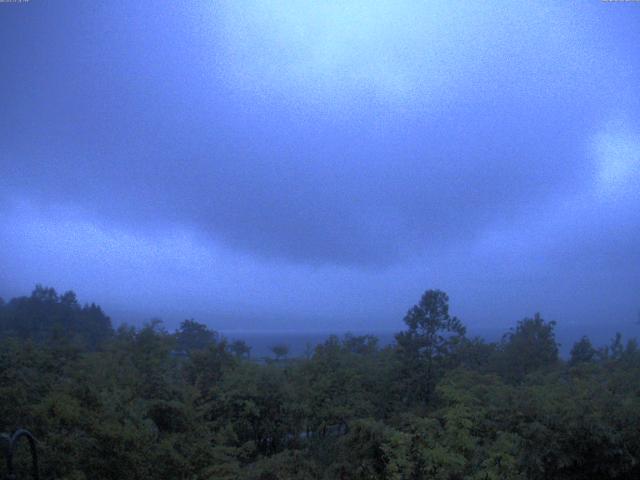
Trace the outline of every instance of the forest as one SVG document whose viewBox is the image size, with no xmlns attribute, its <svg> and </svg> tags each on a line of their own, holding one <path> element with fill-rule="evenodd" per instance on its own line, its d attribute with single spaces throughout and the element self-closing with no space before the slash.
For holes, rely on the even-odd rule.
<svg viewBox="0 0 640 480">
<path fill-rule="evenodd" d="M 168 332 L 157 319 L 138 328 L 124 324 L 114 328 L 109 318 L 97 304 L 80 304 L 74 292 L 60 293 L 38 285 L 31 295 L 0 302 L 0 432 L 10 432 L 24 426 L 36 436 L 41 478 L 49 479 L 252 479 L 259 480 L 348 479 L 640 479 L 640 351 L 635 339 L 624 339 L 613 331 L 610 345 L 594 346 L 586 336 L 574 345 L 569 358 L 560 358 L 553 323 L 536 314 L 518 321 L 497 343 L 468 337 L 464 323 L 449 312 L 449 297 L 441 290 L 427 290 L 404 318 L 404 326 L 391 345 L 382 346 L 373 335 L 332 336 L 302 357 L 288 357 L 285 348 L 274 347 L 274 359 L 252 359 L 249 346 L 241 341 L 230 342 L 205 324 L 186 319 L 175 332 Z M 18 478 L 28 478 L 29 459 L 26 445 L 17 451 Z"/>
</svg>

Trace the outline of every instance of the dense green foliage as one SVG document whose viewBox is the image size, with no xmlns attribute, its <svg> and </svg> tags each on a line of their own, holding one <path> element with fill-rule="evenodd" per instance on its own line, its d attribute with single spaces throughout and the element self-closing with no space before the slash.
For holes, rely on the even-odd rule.
<svg viewBox="0 0 640 480">
<path fill-rule="evenodd" d="M 441 291 L 428 291 L 405 318 L 406 330 L 397 335 L 396 344 L 381 348 L 374 336 L 331 337 L 304 358 L 286 358 L 287 352 L 274 347 L 276 359 L 265 362 L 250 361 L 248 345 L 238 342 L 228 344 L 224 338 L 193 320 L 186 320 L 175 333 L 166 332 L 156 320 L 139 329 L 123 326 L 115 331 L 97 306 L 80 307 L 72 293 L 59 296 L 52 290 L 38 287 L 31 296 L 0 304 L 0 431 L 9 431 L 24 425 L 38 437 L 44 478 L 69 479 L 472 479 L 533 479 L 640 478 L 640 353 L 634 340 L 624 343 L 618 335 L 607 348 L 597 349 L 585 338 L 574 346 L 568 363 L 559 359 L 553 324 L 537 316 L 523 320 L 497 344 L 467 338 L 462 322 L 449 314 L 448 296 Z"/>
</svg>

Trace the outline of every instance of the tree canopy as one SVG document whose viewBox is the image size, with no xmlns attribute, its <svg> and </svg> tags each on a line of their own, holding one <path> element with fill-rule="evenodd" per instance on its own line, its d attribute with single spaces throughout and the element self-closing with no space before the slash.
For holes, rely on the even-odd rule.
<svg viewBox="0 0 640 480">
<path fill-rule="evenodd" d="M 640 351 L 635 340 L 615 335 L 608 345 L 597 348 L 585 337 L 575 343 L 568 362 L 559 357 L 553 322 L 547 322 L 538 314 L 522 320 L 496 344 L 466 337 L 463 323 L 449 314 L 449 299 L 444 292 L 429 289 L 404 318 L 406 329 L 396 336 L 396 343 L 383 345 L 372 335 L 331 336 L 300 358 L 278 351 L 279 361 L 250 360 L 245 342 L 227 342 L 223 336 L 195 320 L 185 320 L 175 332 L 168 332 L 158 319 L 139 327 L 120 325 L 116 330 L 96 305 L 81 307 L 72 291 L 59 296 L 53 289 L 38 287 L 31 296 L 1 302 L 0 381 L 0 431 L 11 431 L 20 426 L 28 427 L 37 436 L 43 479 L 192 479 L 288 480 L 531 479 L 640 478 Z M 18 450 L 17 467 L 26 473 L 26 451 Z M 57 335 L 55 326 L 65 326 L 74 336 Z"/>
</svg>

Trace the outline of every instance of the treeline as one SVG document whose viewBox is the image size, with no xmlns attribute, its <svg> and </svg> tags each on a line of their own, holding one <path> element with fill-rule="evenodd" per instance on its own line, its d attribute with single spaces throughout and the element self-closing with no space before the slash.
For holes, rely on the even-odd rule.
<svg viewBox="0 0 640 480">
<path fill-rule="evenodd" d="M 17 297 L 6 303 L 0 297 L 0 337 L 4 338 L 11 337 L 22 340 L 32 340 L 38 342 L 58 341 L 63 342 L 71 342 L 83 347 L 93 350 L 113 336 L 113 330 L 110 318 L 105 315 L 100 307 L 94 304 L 80 305 L 74 292 L 69 291 L 59 296 L 54 288 L 48 288 L 38 285 L 29 297 Z"/>
<path fill-rule="evenodd" d="M 61 479 L 460 479 L 531 479 L 640 478 L 640 356 L 635 339 L 624 342 L 618 334 L 607 347 L 595 348 L 585 337 L 573 347 L 569 361 L 559 359 L 553 324 L 536 315 L 521 321 L 496 344 L 467 336 L 463 323 L 450 314 L 447 294 L 430 289 L 405 316 L 405 331 L 399 332 L 393 345 L 382 348 L 374 336 L 330 337 L 306 357 L 258 364 L 248 359 L 248 347 L 240 341 L 232 344 L 204 325 L 189 319 L 171 334 L 156 320 L 138 329 L 124 325 L 114 331 L 109 320 L 96 305 L 80 307 L 72 293 L 58 296 L 53 290 L 38 287 L 31 296 L 0 304 L 0 431 L 26 426 L 38 436 L 43 477 Z"/>
</svg>

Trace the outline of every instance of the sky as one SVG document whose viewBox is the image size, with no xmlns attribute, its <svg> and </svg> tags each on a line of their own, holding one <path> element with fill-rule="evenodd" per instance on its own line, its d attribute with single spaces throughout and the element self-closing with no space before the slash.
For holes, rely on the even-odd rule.
<svg viewBox="0 0 640 480">
<path fill-rule="evenodd" d="M 158 316 L 170 327 L 189 317 L 223 330 L 298 331 L 401 330 L 403 316 L 427 288 L 447 291 L 452 312 L 472 327 L 503 327 L 538 312 L 559 324 L 596 325 L 636 322 L 640 309 L 640 3 L 595 1 L 573 2 L 340 1 L 100 2 L 30 0 L 24 3 L 0 3 L 0 297 L 27 295 L 38 282 L 101 304 L 114 321 L 139 323 Z"/>
</svg>

